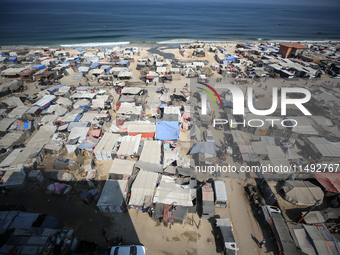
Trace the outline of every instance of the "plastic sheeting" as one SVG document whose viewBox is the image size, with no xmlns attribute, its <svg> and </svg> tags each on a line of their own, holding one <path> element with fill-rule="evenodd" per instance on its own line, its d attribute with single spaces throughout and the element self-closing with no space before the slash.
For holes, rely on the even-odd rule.
<svg viewBox="0 0 340 255">
<path fill-rule="evenodd" d="M 157 140 L 177 140 L 179 137 L 180 131 L 180 127 L 178 121 L 159 121 L 157 122 L 156 123 L 156 134 Z"/>
<path fill-rule="evenodd" d="M 216 155 L 216 147 L 214 142 L 197 142 L 193 147 L 189 154 L 204 153 L 215 155 Z"/>
</svg>

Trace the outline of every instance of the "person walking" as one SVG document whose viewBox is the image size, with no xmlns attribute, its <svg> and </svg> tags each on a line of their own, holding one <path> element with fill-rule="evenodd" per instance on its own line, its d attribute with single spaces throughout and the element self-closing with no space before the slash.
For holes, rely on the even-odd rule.
<svg viewBox="0 0 340 255">
<path fill-rule="evenodd" d="M 266 239 L 264 239 L 259 243 L 259 247 L 261 248 L 263 247 L 261 246 L 266 244 Z"/>
</svg>

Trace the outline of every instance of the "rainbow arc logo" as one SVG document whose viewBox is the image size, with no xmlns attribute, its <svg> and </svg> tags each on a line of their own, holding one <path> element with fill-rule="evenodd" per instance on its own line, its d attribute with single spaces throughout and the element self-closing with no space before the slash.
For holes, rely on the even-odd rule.
<svg viewBox="0 0 340 255">
<path fill-rule="evenodd" d="M 216 90 L 211 86 L 205 83 L 200 82 L 202 83 L 199 84 L 203 85 L 211 90 L 217 97 L 219 101 L 221 106 L 222 106 L 222 101 Z M 217 104 L 217 103 L 212 93 L 208 90 L 204 88 L 198 87 L 198 89 L 200 89 L 205 92 L 211 97 L 215 104 L 216 106 Z"/>
</svg>

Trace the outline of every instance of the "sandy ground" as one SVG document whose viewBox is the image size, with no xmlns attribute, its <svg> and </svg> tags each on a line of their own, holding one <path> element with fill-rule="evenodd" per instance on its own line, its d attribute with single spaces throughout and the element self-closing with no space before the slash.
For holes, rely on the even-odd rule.
<svg viewBox="0 0 340 255">
<path fill-rule="evenodd" d="M 157 255 L 194 254 L 218 254 L 216 247 L 216 242 L 211 224 L 206 220 L 202 220 L 199 229 L 194 225 L 190 225 L 187 219 L 182 225 L 176 224 L 170 228 L 152 221 L 149 216 L 137 210 L 131 209 L 126 213 L 100 213 L 94 202 L 89 206 L 85 206 L 79 197 L 81 190 L 89 188 L 83 183 L 77 183 L 77 187 L 69 198 L 46 195 L 43 190 L 49 179 L 45 177 L 45 182 L 40 186 L 30 184 L 25 191 L 12 191 L 7 196 L 1 195 L 1 202 L 11 204 L 20 203 L 27 207 L 30 212 L 48 213 L 59 218 L 64 223 L 66 227 L 75 229 L 75 235 L 82 239 L 94 241 L 104 248 L 108 246 L 102 234 L 102 228 L 106 229 L 110 239 L 122 236 L 125 243 L 134 244 L 142 243 L 147 249 L 147 254 Z M 228 195 L 228 208 L 217 208 L 215 213 L 221 217 L 229 217 L 233 225 L 233 231 L 239 250 L 238 255 L 261 254 L 278 254 L 275 241 L 270 238 L 268 230 L 251 210 L 244 188 L 247 183 L 253 183 L 254 179 L 245 177 L 256 177 L 243 174 L 228 174 L 222 173 L 221 178 L 225 181 Z M 325 79 L 314 82 L 303 80 L 297 80 L 284 82 L 280 79 L 269 79 L 260 87 L 256 84 L 252 86 L 257 95 L 265 95 L 258 103 L 260 107 L 271 107 L 271 86 L 305 86 L 320 85 Z M 195 85 L 188 79 L 182 76 L 180 80 L 165 84 L 170 90 L 183 88 L 187 82 L 191 85 L 190 89 L 194 93 Z M 111 165 L 110 161 L 96 161 L 97 167 L 100 171 L 100 180 L 105 180 Z M 133 81 L 139 81 L 139 71 L 135 70 L 137 59 L 147 57 L 149 48 L 142 48 L 141 55 L 135 58 L 135 62 L 130 67 L 133 71 Z M 40 167 L 46 175 L 51 170 L 51 164 L 58 155 L 48 156 Z M 74 85 L 85 84 L 85 80 L 73 80 L 72 76 L 66 76 L 61 80 L 61 84 Z M 225 130 L 219 131 L 212 129 L 216 145 L 223 140 Z M 25 94 L 34 94 L 45 88 L 44 86 L 33 87 L 33 83 L 27 83 L 28 89 Z M 76 160 L 81 164 L 85 158 L 78 158 L 64 151 L 59 157 L 71 158 Z M 165 53 L 173 53 L 176 57 L 180 56 L 178 49 L 168 49 L 161 46 L 160 50 Z M 255 241 L 260 241 L 264 238 L 268 239 L 266 247 L 259 249 Z M 206 173 L 199 173 L 198 180 L 205 180 L 213 177 Z M 223 110 L 216 107 L 212 104 L 216 113 L 216 118 L 223 117 Z M 205 59 L 209 60 L 209 65 L 214 62 L 214 53 L 208 53 Z M 149 86 L 141 85 L 148 88 L 149 94 L 156 93 L 157 86 Z M 235 49 L 235 45 L 224 45 L 232 54 Z M 97 181 L 97 188 L 99 191 L 103 187 L 104 181 Z M 210 84 L 214 84 L 215 78 L 220 78 L 219 74 L 210 79 Z M 226 163 L 235 164 L 229 156 Z M 194 214 L 195 223 L 199 222 L 198 216 Z M 191 58 L 190 50 L 188 50 L 186 58 Z M 224 83 L 230 83 L 234 79 L 226 79 Z M 89 82 L 94 86 L 101 86 L 96 82 Z M 244 90 L 248 85 L 239 85 Z M 263 89 L 264 84 L 268 86 L 267 90 Z M 188 215 L 189 219 L 193 215 Z"/>
</svg>

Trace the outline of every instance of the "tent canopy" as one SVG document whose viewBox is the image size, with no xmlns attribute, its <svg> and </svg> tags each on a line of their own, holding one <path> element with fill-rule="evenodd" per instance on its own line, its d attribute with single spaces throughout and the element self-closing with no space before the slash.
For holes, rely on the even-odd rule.
<svg viewBox="0 0 340 255">
<path fill-rule="evenodd" d="M 189 154 L 204 153 L 215 155 L 216 155 L 216 147 L 214 142 L 197 142 L 193 147 Z"/>
<path fill-rule="evenodd" d="M 180 127 L 178 121 L 157 121 L 156 124 L 156 136 L 158 140 L 177 140 L 179 137 L 180 131 Z"/>
</svg>

